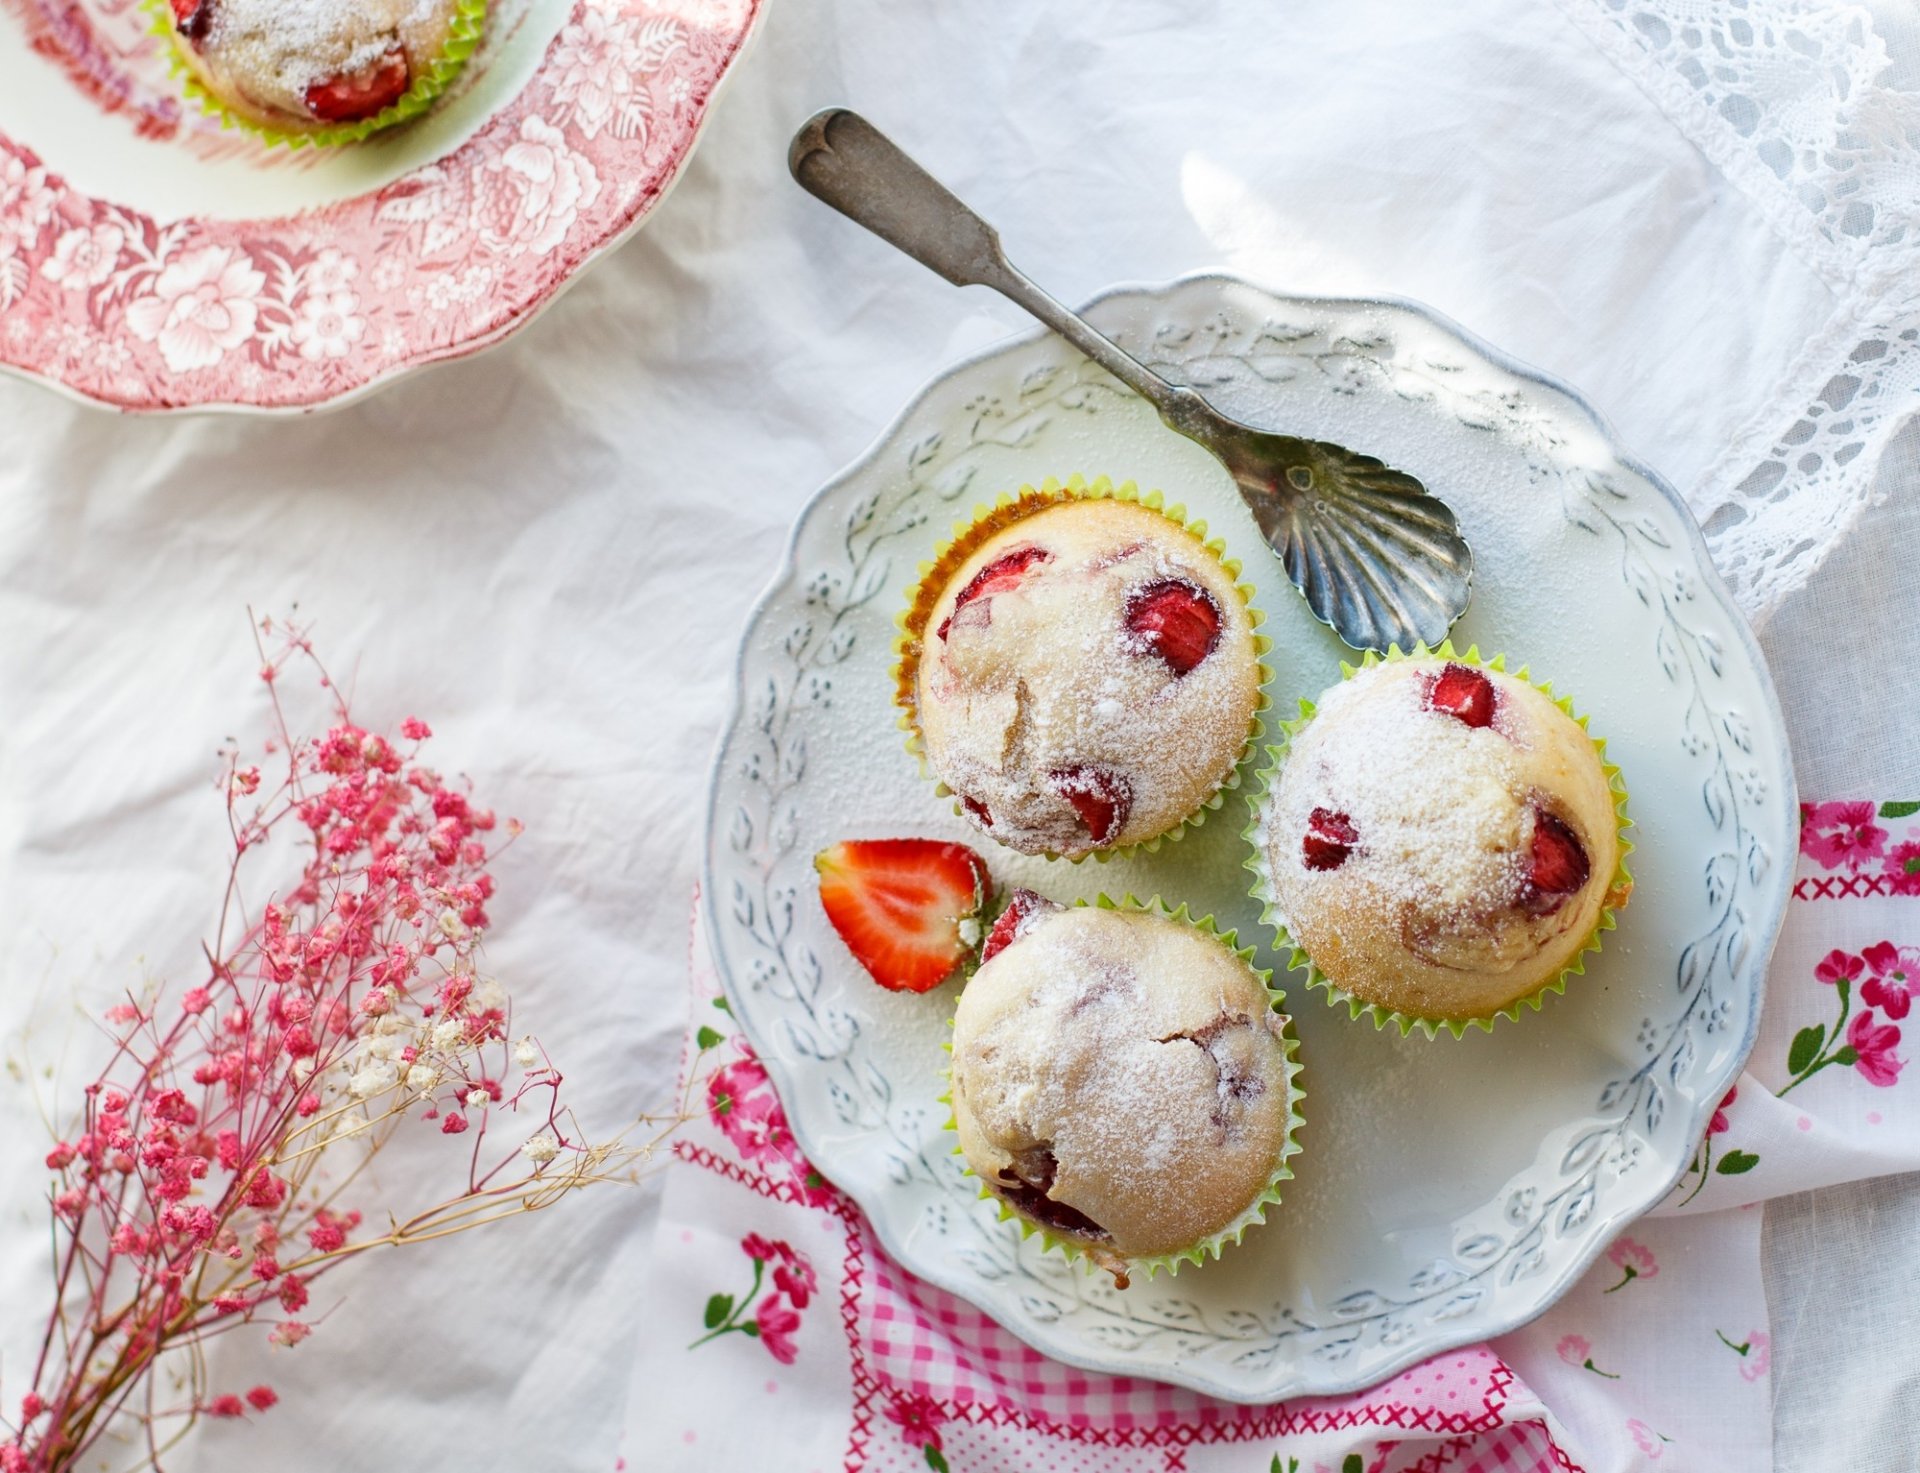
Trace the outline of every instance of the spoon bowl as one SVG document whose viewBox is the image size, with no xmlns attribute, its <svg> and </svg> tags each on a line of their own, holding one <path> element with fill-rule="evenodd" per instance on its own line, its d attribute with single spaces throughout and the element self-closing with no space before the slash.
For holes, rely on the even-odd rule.
<svg viewBox="0 0 1920 1473">
<path fill-rule="evenodd" d="M 1357 650 L 1437 645 L 1468 606 L 1473 559 L 1451 510 L 1413 476 L 1332 442 L 1302 439 L 1242 423 L 1218 411 L 1197 390 L 1165 381 L 1023 275 L 1007 259 L 996 232 L 859 114 L 837 107 L 818 113 L 799 129 L 789 151 L 789 169 L 802 187 L 956 285 L 987 285 L 1025 309 L 1150 403 L 1170 428 L 1201 445 L 1223 463 L 1312 613 Z"/>
</svg>

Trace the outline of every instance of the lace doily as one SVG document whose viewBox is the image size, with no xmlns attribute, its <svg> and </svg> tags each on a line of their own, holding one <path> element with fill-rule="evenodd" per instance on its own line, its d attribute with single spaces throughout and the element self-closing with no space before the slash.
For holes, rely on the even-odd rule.
<svg viewBox="0 0 1920 1473">
<path fill-rule="evenodd" d="M 1743 610 L 1757 623 L 1805 580 L 1873 497 L 1882 450 L 1905 418 L 1920 409 L 1920 11 L 1900 0 L 1870 6 L 1803 3 L 1799 0 L 1560 0 L 1563 9 L 1753 203 L 1792 250 L 1834 290 L 1837 311 L 1792 363 L 1773 401 L 1754 415 L 1686 495 Z"/>
</svg>

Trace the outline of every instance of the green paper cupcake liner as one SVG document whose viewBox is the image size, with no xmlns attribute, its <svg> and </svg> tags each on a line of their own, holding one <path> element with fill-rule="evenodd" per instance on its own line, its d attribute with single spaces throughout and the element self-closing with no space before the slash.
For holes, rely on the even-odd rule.
<svg viewBox="0 0 1920 1473">
<path fill-rule="evenodd" d="M 1299 1042 L 1284 1008 L 1285 992 L 1273 986 L 1271 971 L 1254 965 L 1255 947 L 1238 947 L 1236 932 L 1220 930 L 1212 916 L 1194 917 L 1185 903 L 1170 909 L 1157 895 L 1144 902 L 1129 894 L 1117 900 L 1103 893 L 1090 900 L 1074 900 L 1073 908 L 1093 907 L 1158 915 L 1192 927 L 1214 938 L 1250 969 L 1266 991 L 1271 1008 L 1280 1014 L 1287 1101 L 1287 1120 L 1274 1169 L 1261 1193 L 1228 1224 L 1189 1248 L 1173 1253 L 1128 1258 L 1091 1240 L 1040 1224 L 1018 1211 L 973 1172 L 957 1142 L 951 1153 L 962 1158 L 963 1171 L 980 1182 L 980 1197 L 996 1206 L 1002 1221 L 1016 1222 L 1024 1239 L 1040 1237 L 1042 1249 L 1111 1273 L 1123 1289 L 1136 1274 L 1150 1280 L 1163 1270 L 1172 1277 L 1184 1263 L 1202 1263 L 1219 1257 L 1226 1247 L 1238 1244 L 1250 1228 L 1264 1221 L 1268 1206 L 1281 1202 L 1284 1184 L 1295 1176 L 1289 1161 L 1301 1150 L 1296 1135 L 1304 1121 L 1300 1107 L 1306 1093 L 1300 1083 Z M 951 1063 L 946 1070 L 948 1088 L 937 1099 L 949 1109 L 944 1129 L 957 1135 L 957 1120 L 952 1107 Z M 943 1046 L 951 1056 L 951 1037 Z M 955 1020 L 949 1017 L 949 1035 Z"/>
<path fill-rule="evenodd" d="M 915 717 L 914 688 L 926 618 L 954 571 L 988 538 L 1041 509 L 1077 499 L 1108 499 L 1133 503 L 1154 511 L 1195 537 L 1229 575 L 1252 626 L 1258 691 L 1247 739 L 1231 771 L 1202 804 L 1175 826 L 1154 837 L 1128 845 L 1095 849 L 1067 858 L 1076 865 L 1090 859 L 1100 862 L 1158 851 L 1163 844 L 1174 843 L 1224 805 L 1227 793 L 1238 788 L 1249 757 L 1257 750 L 1263 730 L 1263 715 L 1271 703 L 1266 691 L 1273 672 L 1264 659 L 1273 642 L 1258 631 L 1266 616 L 1253 602 L 1255 589 L 1240 579 L 1243 563 L 1228 555 L 1224 538 L 1208 538 L 1206 521 L 1189 518 L 1185 504 L 1166 505 L 1161 491 L 1141 492 L 1132 480 L 1115 487 L 1104 474 L 1090 483 L 1076 473 L 1063 482 L 1049 477 L 1038 488 L 1024 484 L 1017 493 L 1001 493 L 992 504 L 977 504 L 972 519 L 956 522 L 931 559 L 919 565 L 915 582 L 907 590 L 907 605 L 894 619 L 899 632 L 894 642 L 895 702 L 907 750 L 918 762 L 922 775 L 935 783 L 938 796 L 953 796 L 952 790 L 931 771 Z M 951 811 L 957 816 L 965 816 L 956 798 Z M 1041 857 L 1054 861 L 1067 856 L 1048 852 Z"/>
<path fill-rule="evenodd" d="M 1564 994 L 1568 977 L 1584 973 L 1587 955 L 1600 952 L 1603 934 L 1616 928 L 1616 912 L 1633 886 L 1626 858 L 1634 847 L 1626 832 L 1633 824 L 1627 813 L 1628 792 L 1619 767 L 1605 759 L 1605 740 L 1588 732 L 1588 718 L 1575 712 L 1570 697 L 1556 696 L 1550 685 L 1533 681 L 1526 668 L 1508 672 L 1503 654 L 1483 660 L 1476 645 L 1461 653 L 1448 639 L 1436 647 L 1418 646 L 1410 654 L 1392 646 L 1384 657 L 1368 651 L 1358 666 L 1342 663 L 1343 680 L 1376 665 L 1418 658 L 1437 658 L 1489 669 L 1527 682 L 1574 720 L 1593 742 L 1612 796 L 1620 854 L 1598 920 L 1584 944 L 1554 978 L 1491 1014 L 1463 1019 L 1416 1016 L 1359 997 L 1329 978 L 1296 943 L 1275 912 L 1271 859 L 1266 836 L 1267 811 L 1292 742 L 1316 715 L 1316 703 L 1301 698 L 1299 718 L 1279 723 L 1282 741 L 1265 749 L 1268 759 L 1249 791 L 1250 820 L 1243 832 L 1251 852 L 1244 865 L 1256 876 L 1250 894 L 1262 904 L 1262 922 L 1274 932 L 1274 949 L 1288 954 L 1289 970 L 1305 970 L 1307 987 L 1324 991 L 1331 1006 L 1345 1005 L 1353 1021 L 1369 1015 L 1378 1030 L 1392 1024 L 1405 1036 L 1417 1030 L 1430 1041 L 1444 1031 L 1459 1039 L 1472 1027 L 1490 1033 L 1497 1018 L 1518 1020 L 1524 1007 L 1538 1012 L 1549 994 Z"/>
<path fill-rule="evenodd" d="M 426 113 L 466 65 L 480 42 L 486 17 L 487 0 L 460 0 L 441 54 L 420 74 L 415 76 L 407 92 L 373 117 L 309 131 L 281 130 L 235 111 L 204 85 L 183 52 L 169 0 L 141 0 L 152 17 L 151 31 L 168 39 L 168 65 L 187 95 L 205 114 L 218 119 L 223 128 L 241 128 L 271 145 L 296 149 L 309 146 L 330 147 L 355 142 Z"/>
</svg>

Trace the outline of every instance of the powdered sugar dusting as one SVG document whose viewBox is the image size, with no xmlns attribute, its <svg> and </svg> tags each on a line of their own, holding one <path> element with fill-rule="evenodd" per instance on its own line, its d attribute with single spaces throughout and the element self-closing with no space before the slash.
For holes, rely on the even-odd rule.
<svg viewBox="0 0 1920 1473">
<path fill-rule="evenodd" d="M 454 7 L 443 0 L 215 0 L 203 0 L 212 7 L 207 33 L 196 49 L 202 65 L 225 90 L 236 87 L 247 101 L 305 117 L 304 97 L 309 87 L 369 68 L 398 47 L 406 51 L 410 67 L 417 72 L 440 51 Z"/>
<path fill-rule="evenodd" d="M 1025 935 L 978 972 L 962 998 L 955 1024 L 955 1108 L 970 1163 L 984 1179 L 1014 1186 L 1034 1153 L 1045 1149 L 1054 1165 L 1046 1194 L 1104 1227 L 1122 1254 L 1161 1253 L 1187 1247 L 1227 1224 L 1265 1188 L 1281 1149 L 1287 1115 L 1284 1052 L 1263 985 L 1217 941 L 1163 917 L 1083 908 L 1034 917 Z"/>
<path fill-rule="evenodd" d="M 1525 786 L 1510 737 L 1496 727 L 1476 728 L 1425 707 L 1423 675 L 1406 666 L 1381 665 L 1362 671 L 1324 695 L 1315 718 L 1290 752 L 1271 820 L 1280 863 L 1302 868 L 1300 837 L 1309 831 L 1316 808 L 1344 814 L 1358 836 L 1353 863 L 1384 900 L 1439 915 L 1511 903 L 1520 888 L 1530 818 Z"/>
<path fill-rule="evenodd" d="M 1334 983 L 1367 1000 L 1418 1018 L 1483 1018 L 1551 981 L 1578 951 L 1598 921 L 1618 849 L 1611 798 L 1593 743 L 1575 722 L 1526 682 L 1494 671 L 1482 672 L 1493 690 L 1491 724 L 1478 725 L 1429 699 L 1446 661 L 1409 659 L 1366 668 L 1324 695 L 1314 717 L 1292 740 L 1261 819 L 1274 917 Z M 1541 829 L 1565 835 L 1591 867 L 1570 892 L 1546 882 L 1581 866 L 1542 864 Z"/>
<path fill-rule="evenodd" d="M 950 787 L 986 810 L 991 836 L 1024 852 L 1082 853 L 1094 845 L 1088 827 L 1052 775 L 1082 770 L 1101 771 L 1129 795 L 1126 816 L 1107 844 L 1136 843 L 1171 829 L 1198 808 L 1232 772 L 1244 747 L 1258 694 L 1251 622 L 1229 575 L 1195 537 L 1159 514 L 1128 502 L 1077 501 L 1036 512 L 985 544 L 951 581 L 927 626 L 939 631 L 953 607 L 954 595 L 979 568 L 1021 546 L 1042 544 L 1052 556 L 1029 567 L 1012 587 L 966 605 L 943 637 L 930 632 L 921 661 L 917 713 L 930 764 Z M 1154 641 L 1127 630 L 1128 603 L 1146 588 L 1171 582 L 1190 588 L 1219 612 L 1219 638 L 1199 662 L 1181 674 L 1156 653 Z"/>
</svg>

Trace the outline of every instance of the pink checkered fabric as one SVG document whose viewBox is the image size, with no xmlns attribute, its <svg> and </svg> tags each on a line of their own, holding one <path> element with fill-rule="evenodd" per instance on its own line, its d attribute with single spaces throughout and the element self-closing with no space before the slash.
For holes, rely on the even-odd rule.
<svg viewBox="0 0 1920 1473">
<path fill-rule="evenodd" d="M 880 1384 L 949 1405 L 1002 1409 L 1063 1429 L 1100 1429 L 1124 1444 L 1138 1431 L 1165 1431 L 1194 1424 L 1279 1421 L 1301 1431 L 1369 1425 L 1469 1436 L 1488 1428 L 1505 1399 L 1507 1379 L 1500 1359 L 1481 1346 L 1423 1363 L 1359 1396 L 1299 1399 L 1281 1409 L 1239 1406 L 1150 1380 L 1093 1374 L 1052 1361 L 1022 1343 L 978 1311 L 894 1265 L 863 1223 L 869 1281 L 858 1320 L 867 1361 Z"/>
</svg>

